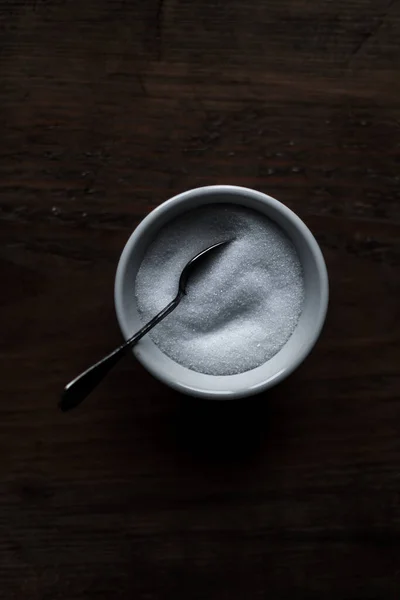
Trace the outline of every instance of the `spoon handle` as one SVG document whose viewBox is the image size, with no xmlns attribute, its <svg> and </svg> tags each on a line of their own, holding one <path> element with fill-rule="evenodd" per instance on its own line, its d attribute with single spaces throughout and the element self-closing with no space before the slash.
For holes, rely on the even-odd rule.
<svg viewBox="0 0 400 600">
<path fill-rule="evenodd" d="M 126 352 L 133 346 L 156 325 L 177 307 L 183 295 L 181 293 L 173 300 L 159 313 L 129 339 L 123 344 L 79 375 L 65 386 L 59 405 L 62 411 L 66 411 L 79 405 L 86 397 L 102 380 L 105 376 Z"/>
</svg>

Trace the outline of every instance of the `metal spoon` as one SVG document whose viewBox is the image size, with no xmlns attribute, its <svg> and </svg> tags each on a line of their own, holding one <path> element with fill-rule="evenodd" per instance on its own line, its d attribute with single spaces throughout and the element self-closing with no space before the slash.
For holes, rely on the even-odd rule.
<svg viewBox="0 0 400 600">
<path fill-rule="evenodd" d="M 62 411 L 66 411 L 80 404 L 85 398 L 100 382 L 122 356 L 155 326 L 176 308 L 186 293 L 188 279 L 203 261 L 207 256 L 207 258 L 218 248 L 230 242 L 224 241 L 215 244 L 205 249 L 199 253 L 188 262 L 181 273 L 179 281 L 178 292 L 175 298 L 159 313 L 142 328 L 123 344 L 79 375 L 65 386 L 59 405 Z"/>
</svg>

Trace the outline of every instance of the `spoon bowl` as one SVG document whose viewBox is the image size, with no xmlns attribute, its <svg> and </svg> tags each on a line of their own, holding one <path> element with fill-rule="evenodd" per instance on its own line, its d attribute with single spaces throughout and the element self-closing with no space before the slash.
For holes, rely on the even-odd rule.
<svg viewBox="0 0 400 600">
<path fill-rule="evenodd" d="M 305 293 L 302 311 L 297 326 L 289 339 L 277 354 L 258 367 L 241 373 L 217 376 L 198 372 L 183 366 L 164 353 L 153 340 L 151 336 L 145 336 L 141 342 L 133 348 L 133 354 L 150 374 L 166 385 L 181 393 L 208 400 L 221 401 L 243 398 L 265 391 L 289 376 L 303 361 L 311 351 L 321 332 L 327 310 L 329 294 L 328 277 L 324 259 L 317 242 L 305 223 L 290 209 L 274 198 L 258 191 L 232 185 L 217 185 L 188 190 L 162 203 L 146 216 L 131 234 L 121 255 L 116 275 L 114 293 L 116 313 L 123 336 L 128 340 L 132 330 L 141 326 L 141 319 L 137 303 L 134 298 L 136 276 L 148 248 L 166 225 L 176 218 L 203 206 L 223 204 L 237 205 L 251 209 L 268 218 L 281 228 L 294 245 L 302 266 Z M 207 264 L 203 270 L 207 273 Z M 192 289 L 188 286 L 188 295 Z M 186 234 L 182 231 L 183 240 Z M 222 233 L 221 239 L 226 239 Z"/>
</svg>

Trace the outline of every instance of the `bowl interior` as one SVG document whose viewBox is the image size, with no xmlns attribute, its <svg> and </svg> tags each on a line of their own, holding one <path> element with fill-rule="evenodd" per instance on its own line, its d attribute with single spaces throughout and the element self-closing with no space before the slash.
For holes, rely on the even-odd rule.
<svg viewBox="0 0 400 600">
<path fill-rule="evenodd" d="M 145 218 L 132 235 L 125 247 L 118 266 L 115 288 L 115 297 L 117 316 L 123 335 L 127 339 L 142 326 L 135 301 L 135 283 L 136 275 L 147 247 L 166 223 L 180 214 L 206 204 L 215 203 L 240 204 L 260 212 L 279 224 L 295 245 L 303 267 L 305 294 L 303 309 L 297 326 L 289 340 L 274 357 L 259 367 L 240 374 L 225 376 L 217 376 L 198 373 L 180 365 L 160 351 L 149 336 L 145 336 L 133 350 L 136 357 L 152 374 L 167 384 L 181 391 L 192 395 L 218 399 L 244 397 L 258 392 L 273 385 L 293 371 L 305 359 L 318 337 L 325 318 L 328 298 L 328 284 L 325 263 L 318 245 L 308 228 L 292 211 L 274 199 L 259 192 L 231 186 L 213 186 L 184 193 L 162 204 Z"/>
</svg>

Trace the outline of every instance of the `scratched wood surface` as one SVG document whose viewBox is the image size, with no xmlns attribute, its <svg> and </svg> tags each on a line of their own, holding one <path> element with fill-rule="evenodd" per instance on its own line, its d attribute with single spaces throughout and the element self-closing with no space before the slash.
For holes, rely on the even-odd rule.
<svg viewBox="0 0 400 600">
<path fill-rule="evenodd" d="M 393 0 L 230 0 L 135 0 L 0 0 L 0 595 L 5 600 L 159 599 L 242 600 L 297 598 L 339 600 L 399 599 L 400 589 L 400 57 L 400 2 Z M 55 409 L 59 392 L 66 381 L 121 340 L 113 310 L 113 280 L 118 257 L 132 229 L 158 203 L 187 188 L 216 183 L 241 184 L 270 193 L 295 210 L 313 230 L 326 256 L 331 286 L 331 305 L 325 330 L 312 355 L 290 379 L 267 394 L 251 400 L 218 405 L 186 399 L 156 382 L 134 360 L 125 360 L 79 410 L 65 415 Z"/>
</svg>

